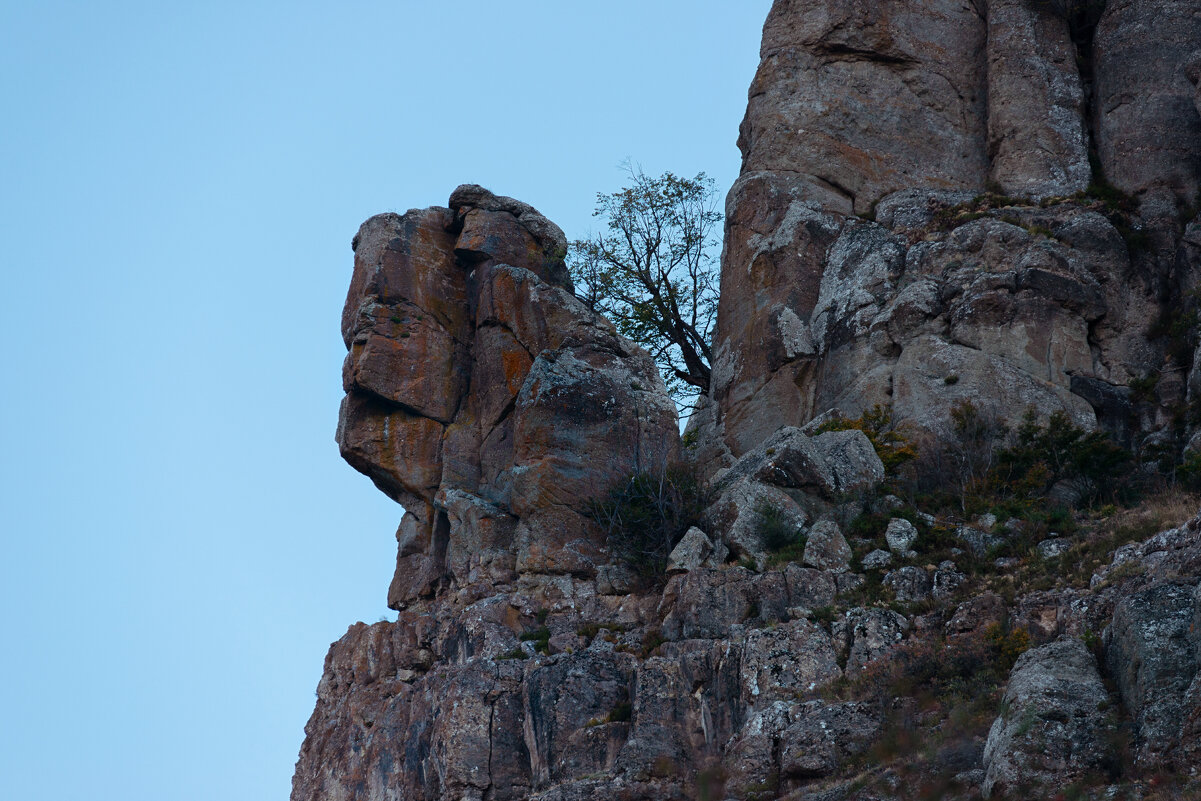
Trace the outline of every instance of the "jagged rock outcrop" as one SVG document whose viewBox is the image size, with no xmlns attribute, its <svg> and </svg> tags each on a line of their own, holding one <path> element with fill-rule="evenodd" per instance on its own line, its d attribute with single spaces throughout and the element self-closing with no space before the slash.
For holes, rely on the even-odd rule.
<svg viewBox="0 0 1201 801">
<path fill-rule="evenodd" d="M 897 420 L 938 435 L 961 400 L 1002 417 L 1063 412 L 1080 427 L 1106 427 L 1124 444 L 1162 443 L 1190 422 L 1182 404 L 1201 399 L 1201 371 L 1189 371 L 1186 292 L 1201 286 L 1201 220 L 1194 205 L 1201 176 L 1201 5 L 1195 0 L 1111 0 L 1107 3 L 777 0 L 764 28 L 762 59 L 741 131 L 743 173 L 730 191 L 713 378 L 681 448 L 675 409 L 649 356 L 572 296 L 563 232 L 529 205 L 469 185 L 455 190 L 447 206 L 372 217 L 359 231 L 342 329 L 348 351 L 337 439 L 344 458 L 404 507 L 389 601 L 397 621 L 354 625 L 330 650 L 293 782 L 293 801 L 696 799 L 899 801 L 919 791 L 957 800 L 1120 775 L 1127 755 L 1143 770 L 1201 772 L 1201 517 L 1106 554 L 1090 583 L 1027 592 L 1003 574 L 1079 558 L 1072 536 L 1037 535 L 1018 553 L 994 560 L 991 550 L 1019 540 L 994 517 L 941 519 L 873 495 L 885 465 L 863 431 L 825 431 L 827 409 L 851 416 L 883 403 Z M 679 537 L 656 584 L 615 558 L 588 512 L 592 501 L 635 472 L 657 472 L 686 454 L 710 498 L 701 520 Z M 940 739 L 892 758 L 889 752 L 921 730 Z M 944 684 L 933 703 L 904 671 Z"/>
<path fill-rule="evenodd" d="M 433 592 L 443 583 L 508 582 L 522 572 L 589 574 L 606 561 L 602 538 L 584 512 L 591 500 L 631 473 L 662 470 L 679 449 L 675 409 L 649 356 L 575 299 L 562 261 L 567 241 L 559 229 L 528 205 L 471 185 L 454 191 L 449 207 L 373 216 L 354 237 L 355 269 L 343 316 L 343 336 L 348 348 L 338 439 L 344 457 L 407 509 L 398 534 L 398 568 L 388 598 L 393 609 Z"/>
<path fill-rule="evenodd" d="M 1188 368 L 1165 337 L 1163 320 L 1183 315 L 1183 299 L 1201 275 L 1201 265 L 1179 217 L 1195 213 L 1201 169 L 1201 117 L 1195 104 L 1201 7 L 1195 0 L 1135 0 L 1097 4 L 1027 2 L 850 4 L 811 0 L 778 0 L 766 24 L 761 59 L 741 133 L 743 172 L 729 194 L 712 390 L 713 406 L 693 424 L 740 456 L 784 424 L 801 425 L 831 407 L 854 417 L 879 402 L 893 407 L 894 418 L 937 432 L 952 405 L 970 399 L 1017 417 L 1027 406 L 1044 416 L 1063 410 L 1080 426 L 1102 426 L 1124 439 L 1168 425 L 1172 407 L 1184 401 L 1183 377 Z M 1151 409 L 1134 410 L 1129 387 L 1137 380 L 1164 374 Z M 1082 192 L 1108 180 L 1134 199 L 1125 212 Z M 1097 154 L 1098 174 L 1089 165 L 1090 149 Z"/>
</svg>

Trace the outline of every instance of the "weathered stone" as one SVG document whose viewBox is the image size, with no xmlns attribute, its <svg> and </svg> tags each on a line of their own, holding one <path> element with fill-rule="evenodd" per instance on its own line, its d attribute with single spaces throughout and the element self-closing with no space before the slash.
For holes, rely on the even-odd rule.
<svg viewBox="0 0 1201 801">
<path fill-rule="evenodd" d="M 1198 668 L 1197 635 L 1193 628 L 1195 619 L 1194 594 L 1195 582 L 1167 582 L 1155 585 L 1122 599 L 1114 609 L 1112 625 L 1106 633 L 1106 663 L 1134 720 L 1138 737 L 1136 755 L 1140 763 L 1148 764 L 1171 758 L 1179 744 L 1186 717 L 1185 697 Z"/>
<path fill-rule="evenodd" d="M 874 570 L 886 568 L 892 563 L 892 554 L 888 551 L 880 549 L 875 549 L 862 558 L 862 565 L 865 570 Z"/>
<path fill-rule="evenodd" d="M 884 194 L 917 184 L 955 188 L 982 186 L 987 168 L 984 152 L 984 63 L 971 57 L 985 49 L 985 28 L 973 8 L 959 4 L 904 2 L 891 6 L 886 14 L 870 3 L 835 3 L 828 0 L 791 0 L 775 3 L 765 25 L 760 65 L 738 141 L 744 155 L 743 171 L 776 170 L 802 173 L 811 185 L 807 194 L 840 213 L 865 212 Z"/>
<path fill-rule="evenodd" d="M 715 638 L 726 636 L 732 625 L 744 623 L 750 616 L 754 602 L 754 588 L 753 575 L 742 567 L 724 570 L 700 569 L 670 577 L 664 592 L 660 608 L 663 633 L 671 639 Z"/>
<path fill-rule="evenodd" d="M 967 577 L 956 569 L 955 565 L 949 561 L 945 561 L 931 574 L 931 595 L 935 600 L 944 601 L 952 598 L 966 581 Z"/>
<path fill-rule="evenodd" d="M 998 536 L 971 526 L 957 526 L 956 537 L 967 546 L 970 551 L 977 556 L 983 556 L 992 548 L 1003 542 L 1002 538 Z"/>
<path fill-rule="evenodd" d="M 523 678 L 522 693 L 524 743 L 529 755 L 534 788 L 612 768 L 628 734 L 628 714 L 621 713 L 619 707 L 630 702 L 631 658 L 622 654 L 589 652 L 576 655 L 563 655 L 546 665 L 533 669 Z"/>
<path fill-rule="evenodd" d="M 843 494 L 872 487 L 882 481 L 884 473 L 882 463 L 865 434 L 857 430 L 827 432 L 811 437 L 797 428 L 783 428 L 756 448 L 739 459 L 723 476 L 722 482 L 731 484 L 744 478 L 777 487 L 804 491 L 833 499 Z"/>
<path fill-rule="evenodd" d="M 953 405 L 967 401 L 985 409 L 1025 410 L 1031 407 L 1043 419 L 1058 411 L 1065 412 L 1075 424 L 1088 429 L 1095 427 L 1095 414 L 1087 402 L 1054 383 L 1038 379 L 998 357 L 978 349 L 945 342 L 930 336 L 922 336 L 906 347 L 897 363 L 893 378 L 893 406 L 895 415 L 932 429 L 944 426 Z M 948 376 L 954 376 L 956 380 L 948 385 Z"/>
<path fill-rule="evenodd" d="M 842 675 L 829 634 L 815 624 L 804 620 L 796 620 L 768 629 L 756 629 L 748 632 L 743 651 L 741 672 L 744 695 L 748 703 L 795 697 L 797 693 L 808 692 Z"/>
<path fill-rule="evenodd" d="M 910 565 L 886 573 L 882 583 L 887 587 L 893 590 L 898 601 L 907 602 L 920 602 L 929 598 L 932 590 L 932 580 L 930 574 L 922 568 Z"/>
<path fill-rule="evenodd" d="M 901 642 L 910 625 L 904 617 L 890 610 L 877 608 L 855 608 L 848 611 L 844 619 L 835 624 L 835 639 L 847 653 L 846 672 L 851 677 L 869 664 L 883 657 Z"/>
<path fill-rule="evenodd" d="M 792 709 L 790 715 L 791 723 L 783 732 L 780 743 L 781 770 L 785 775 L 801 778 L 810 778 L 832 775 L 846 761 L 862 754 L 880 734 L 881 724 L 877 714 L 866 704 L 855 702 L 831 704 L 821 701 L 809 701 Z"/>
<path fill-rule="evenodd" d="M 499 583 L 516 579 L 513 546 L 518 520 L 496 505 L 461 490 L 452 489 L 438 492 L 435 503 L 447 512 L 449 524 L 445 558 L 448 569 L 462 585 L 484 580 Z"/>
<path fill-rule="evenodd" d="M 811 610 L 830 606 L 839 590 L 835 578 L 825 572 L 790 563 L 783 571 L 787 589 L 789 606 L 802 608 Z"/>
<path fill-rule="evenodd" d="M 415 415 L 365 394 L 351 393 L 344 398 L 340 410 L 337 437 L 343 458 L 359 471 L 365 473 L 381 490 L 400 503 L 410 506 L 421 500 L 432 499 L 441 477 L 441 443 L 445 427 L 436 420 Z"/>
<path fill-rule="evenodd" d="M 677 457 L 679 444 L 675 408 L 650 357 L 574 298 L 562 264 L 566 237 L 531 206 L 466 185 L 453 194 L 451 207 L 371 218 L 355 237 L 355 269 L 343 317 L 343 332 L 349 351 L 344 372 L 346 394 L 337 436 L 344 457 L 413 514 L 407 517 L 388 603 L 396 608 L 433 591 L 444 578 L 461 585 L 483 580 L 508 582 L 519 573 L 591 574 L 607 561 L 602 532 L 583 514 L 591 501 L 634 473 L 661 471 Z"/>
<path fill-rule="evenodd" d="M 1053 559 L 1065 553 L 1071 546 L 1071 541 L 1067 539 L 1058 537 L 1053 537 L 1040 541 L 1036 546 L 1036 548 L 1043 559 Z"/>
<path fill-rule="evenodd" d="M 1107 695 L 1092 654 L 1078 639 L 1064 637 L 1050 644 L 1025 652 L 1014 666 L 1003 701 L 1004 710 L 991 727 L 984 753 L 986 775 L 982 790 L 987 797 L 1021 789 L 1028 793 L 1032 785 L 1049 789 L 1062 787 L 1103 766 L 1109 755 L 1108 723 L 1106 717 Z"/>
<path fill-rule="evenodd" d="M 527 266 L 549 283 L 572 290 L 571 278 L 564 263 L 567 247 L 567 240 L 561 229 L 526 203 L 494 194 L 479 185 L 462 185 L 453 192 L 448 204 L 458 215 L 457 223 L 461 228 L 455 247 L 456 255 L 473 265 L 479 265 L 483 262 Z"/>
<path fill-rule="evenodd" d="M 987 118 L 991 177 L 1008 194 L 1034 197 L 1069 195 L 1086 188 L 1090 177 L 1084 119 L 1084 92 L 1076 66 L 1076 50 L 1071 39 L 1067 17 L 1053 12 L 1046 4 L 1035 4 L 1020 0 L 990 0 L 987 6 L 988 102 Z"/>
<path fill-rule="evenodd" d="M 820 569 L 840 572 L 847 571 L 852 554 L 852 551 L 836 522 L 829 520 L 822 520 L 813 524 L 809 531 L 803 555 L 804 564 Z"/>
<path fill-rule="evenodd" d="M 1096 29 L 1093 45 L 1095 68 L 1094 121 L 1097 151 L 1105 177 L 1124 192 L 1146 196 L 1159 187 L 1170 192 L 1168 206 L 1174 213 L 1175 199 L 1193 203 L 1201 181 L 1201 156 L 1197 144 L 1201 139 L 1201 117 L 1194 102 L 1194 91 L 1184 71 L 1189 57 L 1201 47 L 1201 7 L 1190 0 L 1125 0 L 1107 3 Z"/>
<path fill-rule="evenodd" d="M 892 518 L 886 527 L 885 538 L 890 552 L 903 555 L 910 550 L 918 535 L 917 529 L 911 522 L 902 518 Z"/>
<path fill-rule="evenodd" d="M 354 271 L 343 312 L 341 330 L 347 349 L 358 338 L 378 325 L 391 322 L 389 308 L 409 304 L 420 314 L 431 316 L 458 341 L 466 342 L 471 328 L 467 313 L 466 274 L 455 265 L 453 251 L 455 236 L 448 232 L 453 217 L 447 209 L 431 208 L 401 215 L 383 214 L 372 217 L 361 226 L 352 243 L 355 255 Z"/>
<path fill-rule="evenodd" d="M 669 556 L 667 567 L 667 573 L 688 572 L 702 566 L 710 558 L 714 551 L 714 545 L 701 530 L 691 526 Z M 709 564 L 710 567 L 716 567 L 720 565 Z"/>
<path fill-rule="evenodd" d="M 720 536 L 722 543 L 738 556 L 762 557 L 766 550 L 761 535 L 765 510 L 771 509 L 780 516 L 784 523 L 801 531 L 808 520 L 808 515 L 792 497 L 781 489 L 747 478 L 739 478 L 729 483 L 705 513 L 706 529 Z"/>
</svg>

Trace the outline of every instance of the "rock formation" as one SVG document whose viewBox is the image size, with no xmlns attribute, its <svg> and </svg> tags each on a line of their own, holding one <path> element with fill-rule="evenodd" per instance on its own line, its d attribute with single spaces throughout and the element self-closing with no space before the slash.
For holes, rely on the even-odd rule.
<svg viewBox="0 0 1201 801">
<path fill-rule="evenodd" d="M 397 534 L 400 552 L 388 604 L 397 609 L 444 586 L 513 581 L 518 572 L 592 575 L 603 560 L 603 539 L 584 512 L 598 491 L 635 472 L 662 470 L 678 449 L 676 411 L 649 356 L 573 298 L 563 259 L 567 243 L 560 229 L 528 205 L 465 185 L 452 194 L 449 206 L 372 217 L 354 238 L 355 266 L 341 327 L 349 351 L 344 368 L 345 391 L 337 437 L 344 458 L 407 509 Z"/>
<path fill-rule="evenodd" d="M 1162 318 L 1182 314 L 1186 295 L 1201 279 L 1201 263 L 1189 242 L 1201 224 L 1196 215 L 1201 172 L 1201 119 L 1195 102 L 1201 50 L 1201 3 L 1135 0 L 1097 4 L 992 0 L 988 3 L 834 3 L 827 0 L 779 0 L 765 25 L 762 58 L 740 137 L 743 171 L 729 195 L 713 386 L 714 410 L 705 434 L 721 437 L 734 456 L 742 455 L 782 423 L 800 425 L 832 407 L 854 416 L 876 403 L 891 404 L 896 418 L 934 428 L 954 403 L 968 399 L 1005 410 L 1065 411 L 1081 425 L 1097 425 L 1127 437 L 1132 416 L 1144 435 L 1163 426 L 1184 397 L 1184 376 L 1191 364 L 1169 354 Z M 1129 402 L 1132 381 L 1163 375 L 1154 407 L 1136 413 Z M 1114 206 L 1120 191 L 1131 197 L 1123 212 Z"/>
<path fill-rule="evenodd" d="M 1125 446 L 1179 451 L 1201 420 L 1192 290 L 1201 287 L 1201 3 L 1196 0 L 992 0 L 988 2 L 775 0 L 739 140 L 744 169 L 729 194 L 712 386 L 681 441 L 675 408 L 650 357 L 572 295 L 562 231 L 530 206 L 471 185 L 455 190 L 447 206 L 371 217 L 353 239 L 354 268 L 341 326 L 348 351 L 337 439 L 344 458 L 404 507 L 389 601 L 397 621 L 354 625 L 330 650 L 293 782 L 292 801 L 714 799 L 878 801 L 915 798 L 1027 797 L 1072 785 L 1098 798 L 1154 790 L 1140 776 L 1194 776 L 1201 767 L 1201 516 L 1156 532 L 1089 519 L 1076 532 L 984 513 L 930 514 L 892 493 L 880 441 L 840 422 L 881 404 L 909 431 L 937 434 L 963 401 L 1012 421 L 1027 410 L 1106 430 Z M 683 464 L 698 476 L 703 511 L 673 534 L 664 570 L 653 576 L 618 550 L 596 518 L 596 503 L 637 475 L 666 476 Z"/>
</svg>

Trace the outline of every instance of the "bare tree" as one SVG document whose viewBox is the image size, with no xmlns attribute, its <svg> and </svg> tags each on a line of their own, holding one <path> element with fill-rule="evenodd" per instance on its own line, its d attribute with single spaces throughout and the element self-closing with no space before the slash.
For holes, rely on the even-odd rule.
<svg viewBox="0 0 1201 801">
<path fill-rule="evenodd" d="M 628 168 L 631 185 L 613 194 L 598 193 L 594 216 L 606 218 L 606 230 L 571 244 L 569 264 L 579 297 L 593 309 L 610 317 L 621 333 L 647 348 L 657 363 L 670 392 L 683 407 L 709 388 L 712 331 L 716 315 L 719 273 L 714 251 L 719 243 L 713 234 L 722 216 L 717 209 L 715 185 L 703 172 L 688 180 L 667 172 L 655 179 L 638 169 Z"/>
</svg>

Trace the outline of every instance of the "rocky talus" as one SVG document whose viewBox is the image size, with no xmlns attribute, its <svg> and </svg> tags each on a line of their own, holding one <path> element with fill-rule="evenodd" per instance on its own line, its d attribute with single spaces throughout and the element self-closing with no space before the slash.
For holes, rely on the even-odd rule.
<svg viewBox="0 0 1201 801">
<path fill-rule="evenodd" d="M 330 649 L 293 781 L 292 801 L 581 801 L 594 798 L 729 801 L 898 801 L 923 798 L 1201 799 L 1201 516 L 1192 497 L 1163 512 L 1109 509 L 1056 517 L 1043 508 L 968 510 L 966 480 L 949 506 L 901 489 L 892 447 L 858 416 L 879 406 L 918 449 L 946 440 L 955 410 L 970 407 L 1011 426 L 1023 415 L 1105 433 L 1134 453 L 1179 456 L 1201 449 L 1196 291 L 1201 280 L 1201 0 L 776 1 L 764 27 L 761 60 L 740 134 L 743 172 L 729 194 L 712 386 L 681 439 L 676 410 L 650 356 L 573 296 L 563 231 L 528 204 L 467 184 L 443 206 L 372 217 L 359 229 L 341 330 L 347 347 L 337 439 L 343 457 L 404 508 L 388 601 L 396 621 L 354 625 Z M 638 474 L 659 480 L 682 471 L 698 476 L 698 513 L 672 533 L 665 570 L 650 570 L 609 536 L 596 505 Z"/>
</svg>

